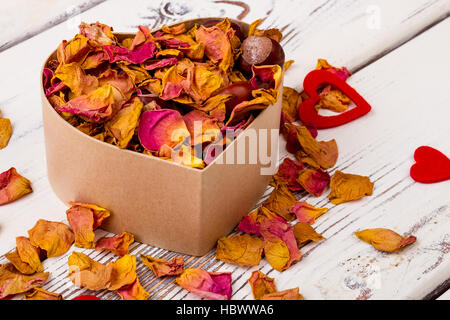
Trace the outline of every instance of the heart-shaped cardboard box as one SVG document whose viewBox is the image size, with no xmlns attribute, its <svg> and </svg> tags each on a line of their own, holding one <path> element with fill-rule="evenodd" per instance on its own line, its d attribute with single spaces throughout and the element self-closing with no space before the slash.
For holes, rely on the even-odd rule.
<svg viewBox="0 0 450 320">
<path fill-rule="evenodd" d="M 235 164 L 227 164 L 226 159 L 234 158 L 238 149 L 236 145 L 246 140 L 246 131 L 255 130 L 259 139 L 260 129 L 279 129 L 281 109 L 282 82 L 278 101 L 260 113 L 247 129 L 242 133 L 209 165 L 203 171 L 128 150 L 122 150 L 110 144 L 102 142 L 83 133 L 64 120 L 53 108 L 47 99 L 41 83 L 42 105 L 48 178 L 56 195 L 64 202 L 72 201 L 96 204 L 111 210 L 112 214 L 101 227 L 116 234 L 125 231 L 133 233 L 137 241 L 190 255 L 203 255 L 213 248 L 219 238 L 230 233 L 244 215 L 250 211 L 263 194 L 270 180 L 270 175 L 261 175 L 261 168 L 266 167 L 258 159 L 257 163 Z M 245 151 L 246 159 L 250 159 L 249 155 L 258 151 L 246 144 L 244 151 L 239 147 L 239 152 Z M 241 26 L 244 34 L 248 34 L 249 25 L 241 21 L 229 19 Z M 211 18 L 184 21 L 188 28 Z M 120 40 L 135 34 L 115 33 Z M 268 151 L 278 153 L 278 143 L 275 150 L 270 150 L 270 138 L 268 138 Z M 43 64 L 56 57 L 56 51 Z"/>
</svg>

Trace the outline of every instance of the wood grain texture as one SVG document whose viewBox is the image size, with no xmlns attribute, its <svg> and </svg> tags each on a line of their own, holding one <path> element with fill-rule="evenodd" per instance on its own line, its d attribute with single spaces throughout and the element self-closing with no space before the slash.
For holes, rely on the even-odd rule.
<svg viewBox="0 0 450 320">
<path fill-rule="evenodd" d="M 0 34 L 0 52 L 34 36 L 35 35 L 64 21 L 73 16 L 76 16 L 106 0 L 66 0 L 62 1 L 58 0 L 16 0 L 14 1 L 4 2 L 0 8 L 0 27 L 2 31 Z"/>
<path fill-rule="evenodd" d="M 450 300 L 450 290 L 447 290 L 446 292 L 436 299 L 439 300 Z"/>
<path fill-rule="evenodd" d="M 39 218 L 61 221 L 65 219 L 65 207 L 53 194 L 47 181 L 39 97 L 39 66 L 61 40 L 70 38 L 76 33 L 76 25 L 81 21 L 101 21 L 114 26 L 116 31 L 134 31 L 137 24 L 147 24 L 154 27 L 198 16 L 221 16 L 240 17 L 249 22 L 264 16 L 264 27 L 280 27 L 285 35 L 284 44 L 288 59 L 293 58 L 296 62 L 286 75 L 285 84 L 299 89 L 306 73 L 313 68 L 317 57 L 326 58 L 335 65 L 345 65 L 352 70 L 361 70 L 351 77 L 350 82 L 373 106 L 373 111 L 363 119 L 340 128 L 320 131 L 319 140 L 336 138 L 341 153 L 335 169 L 370 176 L 375 183 L 374 196 L 355 202 L 333 207 L 325 197 L 313 198 L 298 193 L 298 198 L 331 209 L 314 225 L 328 240 L 303 247 L 304 259 L 283 273 L 275 272 L 265 261 L 257 268 L 276 278 L 278 289 L 285 289 L 297 286 L 307 299 L 422 298 L 439 286 L 449 275 L 448 248 L 449 182 L 433 185 L 422 185 L 413 182 L 408 176 L 413 150 L 421 144 L 430 144 L 450 155 L 450 146 L 445 138 L 450 132 L 446 122 L 450 97 L 444 79 L 450 68 L 447 58 L 450 51 L 450 45 L 443 40 L 450 30 L 448 19 L 386 56 L 379 58 L 448 14 L 450 2 L 416 0 L 402 3 L 401 11 L 392 1 L 377 1 L 378 8 L 370 8 L 365 1 L 234 1 L 134 1 L 132 6 L 123 7 L 123 2 L 111 0 L 103 3 L 0 53 L 0 69 L 10 77 L 0 79 L 0 110 L 13 121 L 14 133 L 8 147 L 1 151 L 0 172 L 13 166 L 32 181 L 34 192 L 23 199 L 7 206 L 0 207 L 0 255 L 14 248 L 14 236 L 25 235 Z M 352 232 L 369 227 L 389 227 L 400 233 L 413 233 L 419 238 L 417 243 L 397 254 L 381 254 L 352 236 Z M 216 261 L 213 252 L 201 258 L 185 257 L 188 267 L 201 267 L 207 270 L 233 271 L 233 299 L 252 299 L 247 280 L 254 268 L 242 268 Z M 141 282 L 154 299 L 196 299 L 174 283 L 172 279 L 156 279 L 140 261 L 137 269 Z M 52 276 L 43 288 L 61 293 L 67 299 L 88 291 L 77 288 L 67 278 L 67 255 L 46 260 L 44 266 Z M 135 242 L 131 254 L 146 254 L 169 258 L 177 254 Z M 115 259 L 111 254 L 71 248 L 86 253 L 103 264 Z M 380 12 L 380 28 L 368 29 L 374 10 Z M 99 296 L 106 299 L 118 299 L 117 294 L 102 291 Z M 437 93 L 430 98 L 420 95 L 424 88 Z M 287 156 L 281 147 L 280 159 Z M 99 238 L 105 232 L 97 231 Z M 434 114 L 428 112 L 432 106 Z"/>
</svg>

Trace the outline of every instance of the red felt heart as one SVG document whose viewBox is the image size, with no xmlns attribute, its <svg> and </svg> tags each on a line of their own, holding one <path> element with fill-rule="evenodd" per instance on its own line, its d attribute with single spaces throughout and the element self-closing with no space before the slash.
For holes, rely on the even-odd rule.
<svg viewBox="0 0 450 320">
<path fill-rule="evenodd" d="M 416 163 L 411 167 L 410 171 L 410 175 L 415 181 L 423 183 L 431 183 L 443 181 L 450 179 L 450 159 L 439 151 L 431 147 L 427 146 L 421 146 L 415 150 L 414 157 Z"/>
<path fill-rule="evenodd" d="M 303 85 L 304 90 L 309 96 L 309 98 L 302 102 L 299 108 L 299 117 L 303 124 L 311 126 L 315 126 L 319 129 L 330 128 L 342 125 L 360 117 L 371 111 L 371 107 L 367 102 L 356 90 L 351 87 L 343 80 L 336 75 L 326 70 L 313 70 L 305 77 Z M 317 90 L 321 84 L 330 84 L 341 91 L 352 100 L 355 105 L 355 107 L 341 114 L 333 116 L 323 116 L 319 114 L 315 108 L 315 106 L 320 99 Z"/>
</svg>

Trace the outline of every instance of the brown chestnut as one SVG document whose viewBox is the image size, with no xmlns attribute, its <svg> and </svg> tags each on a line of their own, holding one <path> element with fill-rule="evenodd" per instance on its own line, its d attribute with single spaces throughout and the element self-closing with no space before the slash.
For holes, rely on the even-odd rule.
<svg viewBox="0 0 450 320">
<path fill-rule="evenodd" d="M 254 65 L 278 65 L 283 66 L 285 60 L 285 56 L 284 51 L 280 44 L 276 41 L 270 38 L 262 36 L 250 36 L 244 40 L 241 46 L 242 54 L 239 60 L 238 65 L 239 69 L 243 72 L 249 74 L 252 72 L 251 68 L 253 64 Z"/>
<path fill-rule="evenodd" d="M 253 88 L 249 82 L 245 81 L 239 81 L 241 82 L 236 82 L 221 90 L 215 95 L 228 94 L 232 95 L 232 98 L 226 102 L 226 114 L 228 118 L 235 106 L 244 101 L 250 100 Z"/>
<path fill-rule="evenodd" d="M 243 32 L 241 28 L 237 23 L 230 21 L 230 27 L 235 30 L 235 34 L 242 42 L 245 37 Z M 203 23 L 202 24 L 203 26 L 207 28 L 214 26 L 218 23 L 219 23 L 224 20 L 222 19 L 210 19 Z"/>
</svg>

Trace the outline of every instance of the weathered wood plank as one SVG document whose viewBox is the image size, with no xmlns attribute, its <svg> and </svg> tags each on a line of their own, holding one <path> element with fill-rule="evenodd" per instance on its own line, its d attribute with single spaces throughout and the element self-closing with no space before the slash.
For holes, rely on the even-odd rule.
<svg viewBox="0 0 450 320">
<path fill-rule="evenodd" d="M 0 22 L 0 27 L 2 31 L 0 34 L 0 52 L 9 48 L 16 44 L 28 39 L 41 32 L 52 27 L 97 5 L 106 0 L 67 0 L 63 1 L 47 0 L 18 0 L 2 3 L 0 10 L 0 14 L 2 18 Z"/>
<path fill-rule="evenodd" d="M 437 300 L 450 300 L 450 290 L 447 290 L 446 292 L 437 298 Z"/>
<path fill-rule="evenodd" d="M 426 114 L 422 105 L 429 101 L 411 94 L 420 91 L 420 83 L 413 81 L 416 75 L 439 71 L 445 74 L 450 66 L 442 65 L 449 50 L 448 45 L 437 52 L 400 48 L 389 55 L 394 62 L 381 60 L 358 73 L 351 78 L 351 82 L 373 105 L 374 111 L 363 119 L 345 127 L 321 132 L 320 139 L 337 138 L 340 149 L 340 158 L 336 168 L 345 171 L 370 175 L 376 182 L 376 191 L 373 197 L 354 203 L 335 207 L 328 204 L 327 198 L 311 198 L 299 193 L 299 198 L 306 199 L 312 203 L 330 207 L 329 213 L 317 221 L 317 228 L 328 240 L 322 243 L 309 245 L 304 248 L 304 260 L 295 265 L 292 270 L 279 274 L 265 263 L 260 265 L 263 271 L 277 278 L 277 286 L 281 289 L 299 285 L 306 298 L 331 298 L 380 297 L 393 298 L 398 297 L 419 298 L 434 289 L 432 285 L 442 280 L 439 274 L 448 270 L 448 265 L 442 262 L 419 278 L 421 282 L 427 282 L 420 291 L 417 286 L 409 284 L 395 293 L 385 286 L 394 277 L 387 266 L 393 257 L 380 255 L 350 235 L 360 227 L 369 227 L 371 219 L 387 227 L 398 228 L 397 232 L 416 231 L 420 242 L 404 251 L 427 270 L 439 261 L 441 253 L 431 248 L 439 248 L 436 238 L 442 227 L 442 215 L 448 215 L 448 205 L 442 209 L 443 191 L 437 187 L 412 184 L 407 175 L 415 145 L 430 143 L 450 154 L 449 145 L 439 139 L 449 131 L 442 128 L 444 117 L 440 118 L 436 126 L 430 129 L 419 119 L 435 120 Z M 13 120 L 14 134 L 9 146 L 3 150 L 0 165 L 1 172 L 13 166 L 32 180 L 35 192 L 22 200 L 7 206 L 0 207 L 0 254 L 14 248 L 14 237 L 25 234 L 38 218 L 63 221 L 65 208 L 52 193 L 46 177 L 38 85 L 39 81 L 39 65 L 62 38 L 72 38 L 76 21 L 101 21 L 115 26 L 117 31 L 132 31 L 137 24 L 144 23 L 154 26 L 199 16 L 213 15 L 242 16 L 247 22 L 266 15 L 264 25 L 282 27 L 286 36 L 284 43 L 288 57 L 297 61 L 286 77 L 286 84 L 299 88 L 306 72 L 313 68 L 317 57 L 323 57 L 338 65 L 345 65 L 354 70 L 377 58 L 447 14 L 449 7 L 446 1 L 416 1 L 410 1 L 400 10 L 390 1 L 379 1 L 383 19 L 379 29 L 367 29 L 367 3 L 362 1 L 328 1 L 321 4 L 311 1 L 248 2 L 248 8 L 222 1 L 197 2 L 167 1 L 150 5 L 145 1 L 136 1 L 132 8 L 125 8 L 116 1 L 108 1 L 0 54 L 0 67 L 9 78 L 1 78 L 0 109 Z M 200 266 L 210 270 L 233 271 L 234 299 L 251 299 L 249 288 L 246 282 L 253 269 L 238 268 L 215 260 L 212 253 L 202 258 L 185 257 L 189 266 Z M 66 299 L 87 291 L 75 288 L 67 278 L 67 254 L 62 257 L 46 260 L 45 266 L 53 275 L 44 288 L 63 293 Z M 155 299 L 195 298 L 173 284 L 173 279 L 155 279 L 140 262 L 138 272 L 142 283 Z M 349 262 L 351 266 L 339 265 L 360 252 L 378 257 L 381 262 L 376 264 L 375 271 L 378 276 L 367 279 L 358 270 L 360 261 Z M 438 95 L 434 96 L 437 112 L 448 100 L 447 90 L 438 90 L 443 78 L 434 77 L 427 83 Z M 134 244 L 132 254 L 142 253 L 165 257 L 174 255 L 163 250 L 140 244 Z M 87 253 L 104 263 L 113 259 L 113 255 L 75 249 Z M 400 223 L 392 212 L 411 212 L 411 217 Z M 373 289 L 364 284 L 380 278 L 384 289 Z M 429 31 L 418 47 L 440 43 L 434 38 L 428 39 Z M 114 293 L 104 292 L 99 295 L 104 298 L 118 298 Z M 400 119 L 396 126 L 387 120 L 392 116 Z M 429 212 L 432 217 L 421 226 L 421 221 Z M 415 132 L 406 131 L 413 122 L 417 127 Z M 293 14 L 286 15 L 286 7 L 292 8 Z M 404 117 L 405 106 L 412 112 Z M 12 60 L 22 64 L 19 70 Z M 119 8 L 121 13 L 120 18 L 115 14 Z M 405 57 L 410 57 L 411 61 L 404 63 Z M 433 237 L 427 236 L 431 227 Z M 405 276 L 405 284 L 411 279 Z M 438 227 L 432 229 L 434 221 Z"/>
</svg>

